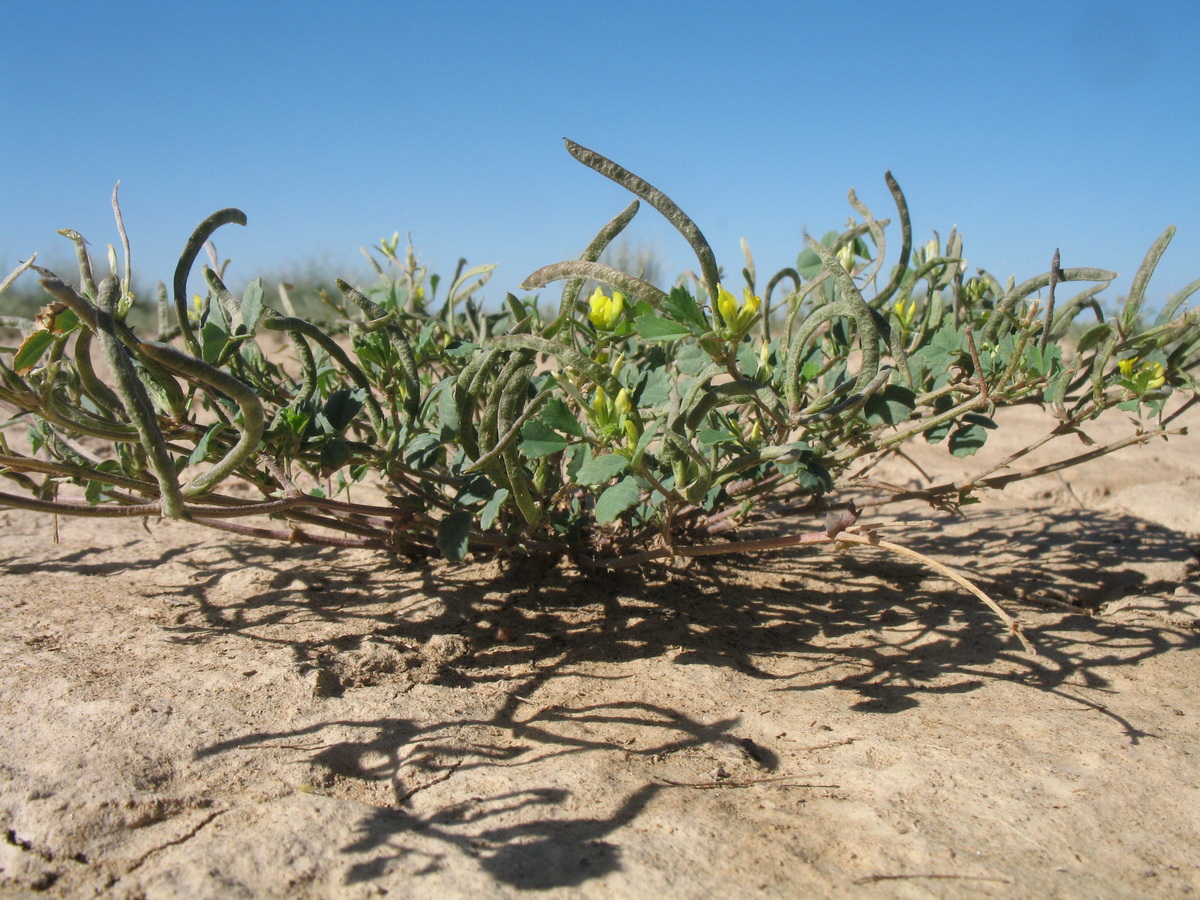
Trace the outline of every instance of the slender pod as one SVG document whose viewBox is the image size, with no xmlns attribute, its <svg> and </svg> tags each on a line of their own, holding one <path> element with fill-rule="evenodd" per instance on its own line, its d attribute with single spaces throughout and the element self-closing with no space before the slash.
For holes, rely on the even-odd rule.
<svg viewBox="0 0 1200 900">
<path fill-rule="evenodd" d="M 102 281 L 98 297 L 97 333 L 102 351 L 115 380 L 116 391 L 122 402 L 126 414 L 137 431 L 151 471 L 158 482 L 162 501 L 162 515 L 171 518 L 185 518 L 183 497 L 175 468 L 150 399 L 135 370 L 128 352 L 116 335 L 114 317 L 119 291 L 117 279 L 112 275 Z"/>
<path fill-rule="evenodd" d="M 912 248 L 912 227 L 906 198 L 890 170 L 885 173 L 885 178 L 896 206 L 900 220 L 902 241 L 900 257 L 888 283 L 871 301 L 876 308 L 882 307 L 895 293 L 905 276 Z"/>
<path fill-rule="evenodd" d="M 771 317 L 770 319 L 772 295 L 775 288 L 784 278 L 790 278 L 794 284 L 792 294 L 799 292 L 801 287 L 801 277 L 795 268 L 785 267 L 775 274 L 768 282 L 762 298 L 762 326 L 764 342 L 770 343 L 771 337 Z"/>
<path fill-rule="evenodd" d="M 382 444 L 385 440 L 386 428 L 381 410 L 371 390 L 370 381 L 358 366 L 354 363 L 340 346 L 325 332 L 303 319 L 285 316 L 268 316 L 260 321 L 260 326 L 269 330 L 297 333 L 316 342 L 345 369 L 357 386 L 365 392 L 367 410 L 378 439 Z"/>
<path fill-rule="evenodd" d="M 57 232 L 72 241 L 75 248 L 80 274 L 82 290 L 87 297 L 94 300 L 98 295 L 98 290 L 94 279 L 92 263 L 87 248 L 87 242 L 82 235 L 73 229 L 62 229 Z"/>
<path fill-rule="evenodd" d="M 493 339 L 493 345 L 502 349 L 528 349 L 556 359 L 560 366 L 568 366 L 574 368 L 594 383 L 603 387 L 614 398 L 622 388 L 621 384 L 608 369 L 566 345 L 534 335 L 502 335 Z"/>
<path fill-rule="evenodd" d="M 262 441 L 265 419 L 262 403 L 252 389 L 238 379 L 166 344 L 144 342 L 138 347 L 142 353 L 167 368 L 196 381 L 206 388 L 228 396 L 237 404 L 242 414 L 238 441 L 228 453 L 205 473 L 193 479 L 181 488 L 183 496 L 192 497 L 205 493 L 233 473 L 256 453 Z"/>
<path fill-rule="evenodd" d="M 534 290 L 563 279 L 588 278 L 611 286 L 658 309 L 667 301 L 668 295 L 656 287 L 640 279 L 600 263 L 583 260 L 568 260 L 540 268 L 528 276 L 520 286 L 523 290 Z"/>
<path fill-rule="evenodd" d="M 692 220 L 664 193 L 611 160 L 570 140 L 565 140 L 566 148 L 575 159 L 625 188 L 659 211 L 680 233 L 690 245 L 698 259 L 706 289 L 710 298 L 715 300 L 720 276 L 714 254 L 706 238 Z"/>
<path fill-rule="evenodd" d="M 598 262 L 604 251 L 632 220 L 640 208 L 640 201 L 636 199 L 604 226 L 580 256 L 583 261 Z M 564 286 L 557 316 L 542 331 L 543 337 L 552 338 L 563 328 L 570 325 L 573 321 L 579 295 L 586 281 L 583 277 L 569 279 Z"/>
<path fill-rule="evenodd" d="M 420 403 L 420 382 L 413 350 L 401 324 L 397 319 L 394 311 L 390 312 L 341 279 L 336 279 L 336 283 L 343 296 L 355 304 L 372 320 L 379 323 L 393 339 L 393 345 L 399 358 L 405 381 L 405 400 L 404 407 L 410 421 L 417 415 Z"/>
<path fill-rule="evenodd" d="M 1047 272 L 1029 279 L 1008 290 L 989 318 L 982 335 L 983 340 L 995 343 L 998 338 L 1002 323 L 1006 321 L 1014 322 L 1013 311 L 1018 304 L 1030 295 L 1048 286 L 1052 276 Z M 1058 283 L 1079 281 L 1110 282 L 1117 277 L 1117 273 L 1102 269 L 1081 267 L 1064 269 L 1059 271 L 1056 279 Z"/>
<path fill-rule="evenodd" d="M 246 214 L 235 208 L 226 208 L 213 214 L 199 224 L 186 243 L 176 268 L 173 281 L 175 307 L 179 327 L 185 343 L 190 352 L 198 356 L 200 352 L 199 344 L 188 319 L 188 311 L 186 294 L 188 277 L 197 256 L 204 245 L 218 228 L 226 224 L 247 225 Z"/>
<path fill-rule="evenodd" d="M 1175 226 L 1169 226 L 1156 240 L 1148 250 L 1132 281 L 1130 292 L 1119 318 L 1122 330 L 1126 334 L 1131 333 L 1136 325 L 1147 287 L 1157 265 L 1176 232 Z"/>
</svg>

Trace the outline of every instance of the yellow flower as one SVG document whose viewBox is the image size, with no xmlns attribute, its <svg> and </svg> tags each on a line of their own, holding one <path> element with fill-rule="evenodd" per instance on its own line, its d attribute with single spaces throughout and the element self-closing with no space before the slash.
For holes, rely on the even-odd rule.
<svg viewBox="0 0 1200 900">
<path fill-rule="evenodd" d="M 724 323 L 735 335 L 739 335 L 745 331 L 757 314 L 761 304 L 761 298 L 753 294 L 748 287 L 743 290 L 743 300 L 740 305 L 735 297 L 718 283 L 717 310 Z"/>
<path fill-rule="evenodd" d="M 838 252 L 838 259 L 843 268 L 848 272 L 852 273 L 854 269 L 854 264 L 855 252 L 854 241 L 851 241 L 842 247 Z"/>
<path fill-rule="evenodd" d="M 1139 364 L 1139 356 L 1118 361 L 1118 368 L 1121 376 L 1126 382 L 1130 382 L 1129 386 L 1140 394 L 1149 391 L 1162 387 L 1166 382 L 1164 366 L 1160 363 L 1148 361 Z"/>
<path fill-rule="evenodd" d="M 620 319 L 625 306 L 626 297 L 621 291 L 614 291 L 611 297 L 605 294 L 601 288 L 597 287 L 589 300 L 590 309 L 588 318 L 597 329 L 603 331 L 612 330 Z"/>
<path fill-rule="evenodd" d="M 613 406 L 614 411 L 619 415 L 627 415 L 632 409 L 632 405 L 631 396 L 627 388 L 622 388 L 615 399 Z"/>
<path fill-rule="evenodd" d="M 899 321 L 904 329 L 908 329 L 912 325 L 916 310 L 916 303 L 915 299 L 911 299 L 906 302 L 903 298 L 894 303 L 893 309 Z"/>
</svg>

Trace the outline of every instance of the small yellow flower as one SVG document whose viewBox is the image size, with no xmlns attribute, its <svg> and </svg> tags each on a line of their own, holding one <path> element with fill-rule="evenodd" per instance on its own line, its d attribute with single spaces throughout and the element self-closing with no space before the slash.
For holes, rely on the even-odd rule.
<svg viewBox="0 0 1200 900">
<path fill-rule="evenodd" d="M 914 320 L 916 309 L 916 303 L 915 299 L 911 299 L 906 302 L 903 298 L 894 303 L 893 310 L 904 330 L 910 328 Z"/>
<path fill-rule="evenodd" d="M 717 310 L 724 323 L 736 336 L 744 333 L 758 312 L 761 305 L 761 298 L 753 294 L 749 288 L 745 288 L 743 292 L 743 300 L 740 305 L 735 297 L 719 283 L 718 285 Z"/>
<path fill-rule="evenodd" d="M 607 331 L 612 330 L 619 320 L 625 308 L 626 297 L 621 291 L 614 291 L 611 297 L 605 294 L 601 288 L 597 287 L 589 300 L 590 309 L 588 318 L 598 330 Z"/>
<path fill-rule="evenodd" d="M 854 241 L 851 241 L 842 247 L 838 252 L 838 259 L 843 268 L 849 273 L 853 273 L 854 267 L 855 252 Z"/>
<path fill-rule="evenodd" d="M 618 394 L 613 404 L 614 411 L 619 415 L 627 415 L 632 409 L 632 401 L 628 389 L 622 388 Z"/>
<path fill-rule="evenodd" d="M 1162 387 L 1166 382 L 1164 366 L 1160 363 L 1149 361 L 1139 363 L 1140 357 L 1137 356 L 1118 361 L 1118 370 L 1123 380 L 1127 382 L 1129 387 L 1140 394 L 1149 391 Z"/>
<path fill-rule="evenodd" d="M 598 385 L 592 401 L 592 407 L 601 423 L 607 423 L 611 417 L 611 404 L 603 387 Z"/>
</svg>

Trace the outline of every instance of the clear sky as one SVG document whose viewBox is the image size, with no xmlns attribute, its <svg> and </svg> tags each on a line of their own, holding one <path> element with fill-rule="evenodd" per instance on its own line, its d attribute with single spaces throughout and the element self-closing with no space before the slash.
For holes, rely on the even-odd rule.
<svg viewBox="0 0 1200 900">
<path fill-rule="evenodd" d="M 1002 278 L 1043 273 L 1056 246 L 1064 264 L 1115 268 L 1124 290 L 1148 246 L 1169 223 L 1180 229 L 1150 289 L 1155 303 L 1200 275 L 1200 2 L 927 1 L 912 3 L 543 2 L 121 2 L 0 2 L 0 265 L 5 271 L 36 249 L 43 259 L 70 259 L 70 245 L 54 231 L 71 226 L 89 237 L 98 263 L 116 236 L 108 198 L 117 179 L 140 278 L 168 281 L 187 235 L 211 211 L 234 205 L 248 213 L 249 227 L 226 226 L 216 235 L 233 283 L 313 258 L 338 273 L 362 273 L 358 247 L 407 231 L 430 267 L 448 277 L 458 256 L 500 264 L 487 295 L 496 298 L 541 265 L 578 255 L 599 228 L 632 198 L 568 157 L 563 136 L 606 154 L 664 190 L 701 226 L 728 273 L 741 269 L 740 237 L 749 239 L 761 276 L 794 263 L 805 229 L 819 235 L 846 222 L 849 187 L 881 217 L 895 217 L 882 174 L 890 168 L 907 193 L 918 239 L 959 226 L 968 260 Z M 694 264 L 683 241 L 646 207 L 630 231 L 667 258 L 670 275 Z"/>
</svg>

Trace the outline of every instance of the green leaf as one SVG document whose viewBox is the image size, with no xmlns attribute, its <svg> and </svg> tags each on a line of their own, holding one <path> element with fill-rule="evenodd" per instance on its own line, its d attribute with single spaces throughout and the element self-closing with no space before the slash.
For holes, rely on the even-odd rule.
<svg viewBox="0 0 1200 900">
<path fill-rule="evenodd" d="M 248 332 L 253 333 L 263 313 L 263 293 L 262 280 L 258 277 L 247 284 L 241 302 L 241 313 L 243 322 Z"/>
<path fill-rule="evenodd" d="M 457 510 L 444 517 L 439 525 L 437 540 L 437 545 L 444 558 L 453 562 L 461 562 L 467 554 L 469 543 L 469 533 L 473 518 L 472 514 L 465 510 Z"/>
<path fill-rule="evenodd" d="M 204 324 L 201 335 L 202 359 L 210 365 L 215 363 L 228 342 L 228 334 L 221 326 L 214 321 L 210 320 Z M 213 308 L 218 308 L 216 303 Z"/>
<path fill-rule="evenodd" d="M 544 457 L 561 451 L 568 446 L 569 442 L 538 419 L 534 419 L 525 424 L 521 430 L 522 441 L 519 446 L 519 450 L 526 458 L 533 459 Z"/>
<path fill-rule="evenodd" d="M 692 333 L 690 329 L 673 321 L 658 316 L 648 315 L 641 315 L 635 321 L 635 325 L 640 336 L 647 341 L 665 341 L 674 340 L 690 336 Z"/>
<path fill-rule="evenodd" d="M 409 466 L 417 470 L 429 468 L 435 465 L 442 450 L 442 446 L 437 436 L 427 433 L 423 433 L 414 437 L 407 447 L 405 458 Z"/>
<path fill-rule="evenodd" d="M 1081 354 L 1091 349 L 1099 344 L 1113 333 L 1113 328 L 1110 323 L 1104 322 L 1093 326 L 1082 335 L 1076 349 L 1076 354 Z"/>
<path fill-rule="evenodd" d="M 493 495 L 483 508 L 480 514 L 480 526 L 485 531 L 490 529 L 498 517 L 501 509 L 509 494 L 508 488 L 500 488 Z"/>
<path fill-rule="evenodd" d="M 671 290 L 667 301 L 663 305 L 664 311 L 668 312 L 677 322 L 688 325 L 695 334 L 702 334 L 711 330 L 705 315 L 689 292 L 681 286 L 677 286 Z"/>
<path fill-rule="evenodd" d="M 598 498 L 595 509 L 596 520 L 598 524 L 603 525 L 611 523 L 627 510 L 636 504 L 640 498 L 641 490 L 636 479 L 632 476 L 627 476 L 619 482 L 606 489 Z"/>
<path fill-rule="evenodd" d="M 470 357 L 477 350 L 479 345 L 468 341 L 454 340 L 443 350 L 445 355 L 455 359 L 464 359 Z"/>
<path fill-rule="evenodd" d="M 209 428 L 197 443 L 187 461 L 187 466 L 194 466 L 208 458 L 211 439 L 225 427 L 222 423 L 218 423 Z"/>
<path fill-rule="evenodd" d="M 565 402 L 556 397 L 546 402 L 541 411 L 539 418 L 553 429 L 578 437 L 583 437 L 585 433 L 581 425 Z"/>
<path fill-rule="evenodd" d="M 639 464 L 661 427 L 665 421 L 665 417 L 660 417 L 653 422 L 643 433 L 639 439 L 632 455 L 631 463 L 635 466 Z"/>
<path fill-rule="evenodd" d="M 28 374 L 55 341 L 55 336 L 51 331 L 41 329 L 32 332 L 24 341 L 14 356 L 13 363 L 13 368 L 18 375 Z"/>
<path fill-rule="evenodd" d="M 461 425 L 458 407 L 455 398 L 455 378 L 451 377 L 442 380 L 430 393 L 430 400 L 436 393 L 437 397 L 438 419 L 442 428 L 441 440 L 449 442 L 457 436 Z"/>
<path fill-rule="evenodd" d="M 881 392 L 871 396 L 866 403 L 864 409 L 868 423 L 877 424 L 899 425 L 910 419 L 915 408 L 915 394 L 909 389 L 895 384 L 886 386 Z"/>
<path fill-rule="evenodd" d="M 322 446 L 320 456 L 321 466 L 323 470 L 331 472 L 339 468 L 347 462 L 351 455 L 350 447 L 346 440 L 340 437 L 333 437 Z"/>
<path fill-rule="evenodd" d="M 321 413 L 335 434 L 340 433 L 346 429 L 363 406 L 365 394 L 359 389 L 343 389 L 335 392 L 329 396 Z"/>
<path fill-rule="evenodd" d="M 706 427 L 699 429 L 697 435 L 697 439 L 701 445 L 712 446 L 722 443 L 735 442 L 739 440 L 739 437 L 727 431 Z"/>
<path fill-rule="evenodd" d="M 823 268 L 823 264 L 818 254 L 810 248 L 806 248 L 799 255 L 797 261 L 797 270 L 803 279 L 807 280 L 811 280 L 819 275 Z"/>
<path fill-rule="evenodd" d="M 642 382 L 640 388 L 635 397 L 637 406 L 641 408 L 663 406 L 669 402 L 670 396 L 670 385 L 668 371 L 664 365 L 649 371 Z"/>
<path fill-rule="evenodd" d="M 949 435 L 949 447 L 951 454 L 957 457 L 965 457 L 974 455 L 985 444 L 987 437 L 986 427 L 978 423 L 964 422 Z"/>
<path fill-rule="evenodd" d="M 575 477 L 577 483 L 583 485 L 596 485 L 607 481 L 627 468 L 629 460 L 618 454 L 610 454 L 595 457 L 580 467 Z"/>
</svg>

